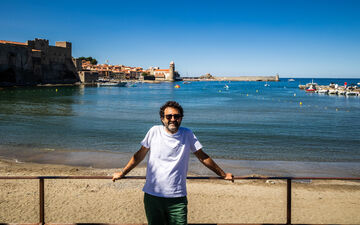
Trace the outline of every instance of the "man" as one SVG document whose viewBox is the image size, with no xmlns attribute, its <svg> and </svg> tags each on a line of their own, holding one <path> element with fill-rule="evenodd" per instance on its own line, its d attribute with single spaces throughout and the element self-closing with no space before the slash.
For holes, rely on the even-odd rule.
<svg viewBox="0 0 360 225">
<path fill-rule="evenodd" d="M 160 109 L 160 117 L 163 125 L 154 126 L 149 130 L 141 144 L 141 148 L 136 152 L 122 171 L 114 174 L 112 180 L 114 181 L 122 178 L 141 162 L 149 151 L 149 156 L 147 164 L 146 181 L 143 189 L 144 193 L 144 202 L 147 220 L 149 225 L 160 225 L 164 224 L 177 225 L 183 225 L 187 224 L 187 204 L 186 179 L 188 168 L 188 161 L 191 152 L 207 167 L 226 180 L 233 180 L 233 175 L 230 173 L 226 173 L 202 150 L 202 146 L 191 130 L 180 126 L 183 116 L 183 109 L 176 101 L 167 101 Z"/>
</svg>

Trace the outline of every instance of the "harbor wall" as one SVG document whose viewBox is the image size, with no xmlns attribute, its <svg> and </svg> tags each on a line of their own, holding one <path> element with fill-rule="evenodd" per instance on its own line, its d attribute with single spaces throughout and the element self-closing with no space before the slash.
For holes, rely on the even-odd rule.
<svg viewBox="0 0 360 225">
<path fill-rule="evenodd" d="M 182 77 L 182 80 L 187 81 L 279 81 L 279 76 L 277 75 L 275 76 L 246 76 L 228 77 L 214 77 L 211 79 L 200 79 L 200 77 Z"/>
<path fill-rule="evenodd" d="M 229 77 L 215 77 L 215 80 L 235 81 L 279 81 L 279 76 L 277 75 L 275 76 L 247 76 Z"/>
</svg>

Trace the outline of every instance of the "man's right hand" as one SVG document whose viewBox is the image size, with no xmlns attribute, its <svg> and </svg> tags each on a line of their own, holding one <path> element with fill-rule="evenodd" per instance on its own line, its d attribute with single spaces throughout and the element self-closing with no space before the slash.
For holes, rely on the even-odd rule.
<svg viewBox="0 0 360 225">
<path fill-rule="evenodd" d="M 121 172 L 115 173 L 113 175 L 112 181 L 114 182 L 119 179 L 123 178 L 125 176 L 122 171 Z"/>
<path fill-rule="evenodd" d="M 224 179 L 227 180 L 232 180 L 230 181 L 234 182 L 234 175 L 231 173 L 226 173 Z"/>
</svg>

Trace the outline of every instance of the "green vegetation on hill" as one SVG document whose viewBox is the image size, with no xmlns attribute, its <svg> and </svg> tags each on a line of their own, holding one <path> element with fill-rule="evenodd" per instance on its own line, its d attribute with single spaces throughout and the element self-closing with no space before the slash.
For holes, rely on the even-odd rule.
<svg viewBox="0 0 360 225">
<path fill-rule="evenodd" d="M 89 62 L 93 65 L 97 65 L 98 61 L 94 58 L 90 57 L 79 57 L 78 59 L 82 60 L 91 61 Z"/>
</svg>

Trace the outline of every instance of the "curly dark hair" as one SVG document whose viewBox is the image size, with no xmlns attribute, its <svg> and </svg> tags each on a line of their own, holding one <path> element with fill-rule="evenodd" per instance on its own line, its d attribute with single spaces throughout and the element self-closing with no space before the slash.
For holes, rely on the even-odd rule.
<svg viewBox="0 0 360 225">
<path fill-rule="evenodd" d="M 165 104 L 160 107 L 160 109 L 159 113 L 161 118 L 164 118 L 164 113 L 165 109 L 169 107 L 177 109 L 180 113 L 180 114 L 183 118 L 184 113 L 183 115 L 183 109 L 182 107 L 178 102 L 174 101 L 167 101 Z"/>
</svg>

